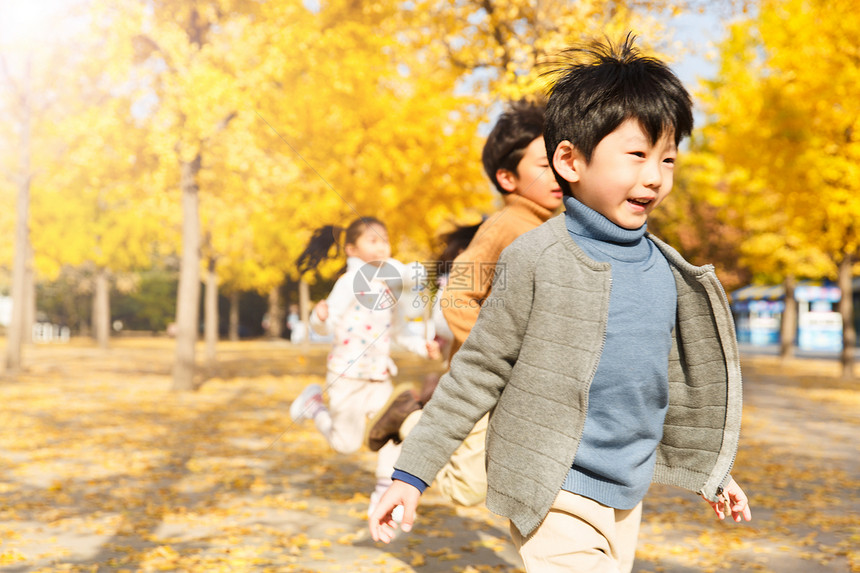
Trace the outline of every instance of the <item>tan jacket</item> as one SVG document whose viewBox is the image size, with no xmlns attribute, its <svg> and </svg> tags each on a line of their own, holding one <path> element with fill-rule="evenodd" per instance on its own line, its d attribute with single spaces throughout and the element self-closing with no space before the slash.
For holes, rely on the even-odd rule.
<svg viewBox="0 0 860 573">
<path fill-rule="evenodd" d="M 449 356 L 453 356 L 468 336 L 477 318 L 481 305 L 490 294 L 497 261 L 502 251 L 515 239 L 524 233 L 537 227 L 552 216 L 553 212 L 519 195 L 506 195 L 506 206 L 484 222 L 466 249 L 453 261 L 447 285 L 440 299 L 442 312 L 454 337 Z"/>
</svg>

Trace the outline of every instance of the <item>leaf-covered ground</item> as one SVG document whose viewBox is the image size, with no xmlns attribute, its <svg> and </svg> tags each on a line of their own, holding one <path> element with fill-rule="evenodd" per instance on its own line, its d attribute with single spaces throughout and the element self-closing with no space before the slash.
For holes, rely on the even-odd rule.
<svg viewBox="0 0 860 573">
<path fill-rule="evenodd" d="M 333 453 L 309 423 L 291 424 L 288 413 L 290 402 L 308 382 L 322 382 L 325 346 L 300 347 L 265 341 L 219 344 L 219 365 L 196 394 L 174 394 L 169 391 L 173 347 L 169 339 L 117 339 L 109 351 L 98 350 L 84 341 L 26 349 L 26 373 L 0 380 L 0 571 L 238 571 L 478 573 L 522 571 L 509 539 L 507 522 L 482 508 L 456 508 L 428 490 L 414 532 L 385 547 L 367 538 L 365 520 L 374 456 L 366 450 L 350 456 Z M 647 500 L 635 572 L 763 571 L 796 573 L 860 571 L 860 467 L 857 436 L 860 425 L 860 385 L 837 381 L 833 364 L 798 360 L 786 371 L 774 359 L 760 358 L 745 363 L 746 403 L 743 443 L 735 474 L 754 501 L 754 522 L 743 525 L 715 521 L 704 501 L 678 489 L 654 486 Z M 401 379 L 419 379 L 428 365 L 400 356 Z"/>
</svg>

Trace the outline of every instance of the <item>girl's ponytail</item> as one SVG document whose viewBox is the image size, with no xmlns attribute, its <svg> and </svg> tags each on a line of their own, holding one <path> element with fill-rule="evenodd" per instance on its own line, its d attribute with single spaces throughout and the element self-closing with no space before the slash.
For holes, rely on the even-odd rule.
<svg viewBox="0 0 860 573">
<path fill-rule="evenodd" d="M 296 263 L 301 277 L 309 270 L 315 269 L 322 261 L 341 255 L 341 239 L 343 238 L 344 245 L 354 245 L 369 226 L 377 225 L 385 229 L 384 223 L 375 217 L 359 217 L 346 228 L 333 225 L 327 225 L 316 230 L 313 234 L 304 252 L 297 258 Z M 341 274 L 345 270 L 346 266 L 341 270 Z"/>
<path fill-rule="evenodd" d="M 306 248 L 299 256 L 296 261 L 300 276 L 304 275 L 308 271 L 317 268 L 322 261 L 340 255 L 340 238 L 344 231 L 342 227 L 331 225 L 327 225 L 316 230 L 313 234 Z M 332 248 L 335 248 L 332 254 Z"/>
</svg>

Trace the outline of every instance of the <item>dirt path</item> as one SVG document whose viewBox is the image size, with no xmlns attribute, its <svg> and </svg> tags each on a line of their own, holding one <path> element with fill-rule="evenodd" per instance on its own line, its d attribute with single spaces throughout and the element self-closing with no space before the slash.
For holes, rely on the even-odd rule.
<svg viewBox="0 0 860 573">
<path fill-rule="evenodd" d="M 429 490 L 415 531 L 386 546 L 368 540 L 364 518 L 372 481 L 373 455 L 366 451 L 346 457 L 331 452 L 309 422 L 294 426 L 288 419 L 289 404 L 307 382 L 320 382 L 326 347 L 296 348 L 284 343 L 255 342 L 223 343 L 219 349 L 219 368 L 193 396 L 169 393 L 172 347 L 167 339 L 118 340 L 107 353 L 79 341 L 67 346 L 31 347 L 25 357 L 28 373 L 0 384 L 0 543 L 0 571 L 196 571 L 441 572 L 519 571 L 520 562 L 509 540 L 507 522 L 480 508 L 455 508 Z M 773 358 L 747 359 L 743 443 L 734 474 L 754 499 L 754 521 L 748 525 L 717 522 L 699 497 L 673 488 L 653 487 L 647 501 L 635 572 L 766 571 L 788 573 L 860 571 L 860 470 L 856 437 L 860 428 L 860 392 L 855 383 L 843 383 L 829 376 L 832 364 L 797 361 L 784 371 Z M 401 356 L 401 380 L 421 377 L 428 364 Z"/>
<path fill-rule="evenodd" d="M 745 405 L 741 447 L 733 474 L 751 497 L 754 521 L 743 525 L 716 522 L 700 501 L 672 488 L 654 486 L 647 501 L 636 571 L 663 571 L 670 573 L 709 571 L 767 571 L 791 573 L 860 571 L 860 467 L 857 436 L 860 431 L 860 387 L 857 382 L 842 382 L 835 378 L 836 365 L 825 361 L 795 360 L 783 368 L 776 358 L 746 356 L 744 361 Z"/>
</svg>

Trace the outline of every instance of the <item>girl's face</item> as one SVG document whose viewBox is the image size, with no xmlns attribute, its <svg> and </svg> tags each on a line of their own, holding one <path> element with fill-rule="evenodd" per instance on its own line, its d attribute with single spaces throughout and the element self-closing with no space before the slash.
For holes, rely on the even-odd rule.
<svg viewBox="0 0 860 573">
<path fill-rule="evenodd" d="M 370 224 L 365 229 L 354 243 L 345 245 L 345 251 L 348 257 L 357 257 L 366 263 L 376 264 L 378 266 L 391 256 L 391 248 L 387 231 L 382 225 Z"/>
</svg>

